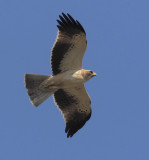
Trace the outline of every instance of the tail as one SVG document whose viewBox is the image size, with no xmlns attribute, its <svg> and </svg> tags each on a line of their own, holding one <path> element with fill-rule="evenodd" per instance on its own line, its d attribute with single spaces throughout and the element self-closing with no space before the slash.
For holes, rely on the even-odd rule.
<svg viewBox="0 0 149 160">
<path fill-rule="evenodd" d="M 54 91 L 50 90 L 52 91 L 47 90 L 43 87 L 42 87 L 41 83 L 42 84 L 52 76 L 48 75 L 44 75 L 30 74 L 29 74 L 25 74 L 25 86 L 28 90 L 28 94 L 30 98 L 31 103 L 35 106 L 37 107 L 38 106 L 54 93 L 56 91 Z"/>
</svg>

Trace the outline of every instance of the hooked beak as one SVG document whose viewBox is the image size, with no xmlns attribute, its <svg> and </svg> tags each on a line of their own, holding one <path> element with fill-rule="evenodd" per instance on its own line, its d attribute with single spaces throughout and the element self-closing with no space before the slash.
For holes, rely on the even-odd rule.
<svg viewBox="0 0 149 160">
<path fill-rule="evenodd" d="M 98 75 L 94 72 L 93 71 L 92 77 L 96 76 Z"/>
</svg>

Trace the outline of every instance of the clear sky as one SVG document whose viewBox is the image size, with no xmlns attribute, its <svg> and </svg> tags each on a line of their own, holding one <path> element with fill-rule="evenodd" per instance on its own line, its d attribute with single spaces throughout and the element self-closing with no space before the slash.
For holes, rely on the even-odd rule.
<svg viewBox="0 0 149 160">
<path fill-rule="evenodd" d="M 0 111 L 0 160 L 58 160 L 62 159 L 69 160 L 149 160 L 149 8 L 149 0 L 74 0 L 67 0 L 0 0 L 0 54 L 1 92 Z M 91 69 L 99 75 L 85 84 L 92 101 L 92 117 L 81 130 L 80 130 L 71 138 L 67 139 L 64 131 L 65 125 L 63 118 L 54 103 L 52 96 L 38 108 L 33 107 L 30 102 L 24 87 L 24 73 L 47 74 L 51 74 L 50 61 L 50 52 L 57 34 L 56 20 L 61 12 L 69 13 L 82 24 L 87 34 L 88 47 L 84 57 L 83 66 L 86 69 Z"/>
</svg>

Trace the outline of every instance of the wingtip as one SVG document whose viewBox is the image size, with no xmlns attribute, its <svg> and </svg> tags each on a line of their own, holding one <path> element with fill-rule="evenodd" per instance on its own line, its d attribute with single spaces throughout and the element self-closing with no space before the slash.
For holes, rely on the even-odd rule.
<svg viewBox="0 0 149 160">
<path fill-rule="evenodd" d="M 71 138 L 73 135 L 74 134 L 70 134 L 68 131 L 67 136 L 67 138 Z"/>
<path fill-rule="evenodd" d="M 63 11 L 62 14 L 63 16 L 67 16 L 66 15 Z"/>
<path fill-rule="evenodd" d="M 80 23 L 80 22 L 76 20 L 68 13 L 65 14 L 63 11 L 61 14 L 59 14 L 60 21 L 58 22 L 60 25 L 61 26 L 62 24 L 63 31 L 70 32 L 70 34 L 75 34 L 79 32 L 80 34 L 81 31 L 85 33 L 86 35 L 86 33 L 83 27 Z M 71 29 L 69 31 L 69 27 L 73 29 Z M 57 27 L 60 29 L 62 28 Z M 73 32 L 75 33 L 72 33 Z"/>
<path fill-rule="evenodd" d="M 67 16 L 71 16 L 68 12 L 67 15 Z"/>
<path fill-rule="evenodd" d="M 60 14 L 59 16 L 60 20 L 62 17 Z"/>
<path fill-rule="evenodd" d="M 60 12 L 62 13 L 58 15 L 60 16 L 62 15 L 65 16 L 72 16 L 68 13 L 65 14 L 64 12 Z"/>
<path fill-rule="evenodd" d="M 67 138 L 69 138 L 73 136 L 74 134 L 70 132 L 70 130 L 68 126 L 65 128 L 65 133 L 67 134 Z"/>
</svg>

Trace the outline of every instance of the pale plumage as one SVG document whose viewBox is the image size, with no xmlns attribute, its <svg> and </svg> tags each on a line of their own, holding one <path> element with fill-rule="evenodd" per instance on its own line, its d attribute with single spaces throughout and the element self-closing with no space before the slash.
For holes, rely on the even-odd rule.
<svg viewBox="0 0 149 160">
<path fill-rule="evenodd" d="M 65 132 L 67 133 L 67 137 L 71 137 L 81 128 L 82 128 L 91 115 L 91 101 L 88 95 L 84 86 L 84 83 L 97 74 L 93 71 L 87 70 L 82 69 L 82 63 L 83 57 L 87 47 L 86 34 L 81 24 L 77 20 L 75 21 L 69 14 L 65 15 L 63 12 L 58 21 L 59 25 L 57 25 L 58 29 L 58 33 L 57 36 L 56 41 L 52 49 L 51 62 L 51 66 L 53 75 L 43 75 L 25 74 L 25 83 L 28 90 L 28 94 L 30 97 L 31 103 L 35 106 L 39 105 L 50 96 L 54 94 L 55 103 L 61 111 L 63 116 L 66 123 L 66 127 Z"/>
</svg>

